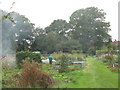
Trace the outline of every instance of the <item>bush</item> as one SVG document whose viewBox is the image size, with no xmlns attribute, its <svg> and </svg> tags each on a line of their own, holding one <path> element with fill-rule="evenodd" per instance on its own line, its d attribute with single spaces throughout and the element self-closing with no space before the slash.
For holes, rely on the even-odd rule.
<svg viewBox="0 0 120 90">
<path fill-rule="evenodd" d="M 100 55 L 108 53 L 114 54 L 118 54 L 117 50 L 109 50 L 111 51 L 107 50 L 97 50 L 96 53 L 98 55 Z"/>
<path fill-rule="evenodd" d="M 41 57 L 40 53 L 36 53 L 28 51 L 20 51 L 22 52 L 17 52 L 16 56 L 17 64 L 20 69 L 22 63 L 22 59 L 23 60 L 28 57 L 37 62 L 39 63 L 43 62 L 41 61 Z"/>
<path fill-rule="evenodd" d="M 54 79 L 53 81 L 52 75 L 49 74 L 40 69 L 38 63 L 33 61 L 31 62 L 30 63 L 31 59 L 30 58 L 26 58 L 24 61 L 23 59 L 22 72 L 19 77 L 18 80 L 20 88 L 21 87 L 34 87 L 39 86 L 45 88 L 47 88 L 53 85 L 54 83 Z"/>
<path fill-rule="evenodd" d="M 108 55 L 104 57 L 106 58 L 105 59 L 109 61 L 113 60 L 114 59 L 113 55 Z"/>
<path fill-rule="evenodd" d="M 78 54 L 83 52 L 81 51 L 83 50 L 72 50 L 73 55 L 74 53 L 78 53 Z"/>
<path fill-rule="evenodd" d="M 96 53 L 95 47 L 91 47 L 90 49 L 89 47 L 88 54 L 91 55 L 95 55 Z"/>
<path fill-rule="evenodd" d="M 69 72 L 68 71 L 68 60 L 67 56 L 63 55 L 62 55 L 60 60 L 61 60 L 60 64 L 59 73 Z"/>
<path fill-rule="evenodd" d="M 108 53 L 108 50 L 96 50 L 96 54 L 99 55 L 105 54 Z"/>
</svg>

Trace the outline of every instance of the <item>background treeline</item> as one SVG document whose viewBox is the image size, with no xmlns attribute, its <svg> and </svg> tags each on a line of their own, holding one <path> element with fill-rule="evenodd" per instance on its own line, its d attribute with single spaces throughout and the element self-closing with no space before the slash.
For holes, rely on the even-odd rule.
<svg viewBox="0 0 120 90">
<path fill-rule="evenodd" d="M 44 54 L 45 53 L 49 54 L 50 53 L 62 51 L 63 52 L 68 52 L 70 53 L 74 51 L 79 52 L 90 54 L 95 54 L 97 49 L 98 50 L 99 50 L 108 45 L 111 41 L 111 37 L 108 33 L 110 30 L 110 23 L 105 21 L 105 17 L 106 13 L 101 9 L 99 9 L 96 7 L 87 7 L 89 8 L 81 9 L 80 9 L 74 12 L 73 13 L 70 17 L 70 18 L 69 22 L 66 22 L 66 20 L 59 19 L 55 20 L 48 26 L 43 29 L 44 28 L 37 27 L 32 23 L 31 23 L 29 19 L 24 16 L 19 14 L 20 13 L 12 12 L 8 13 L 2 10 L 0 10 L 0 13 L 2 13 L 2 16 L 6 16 L 5 19 L 2 20 L 2 38 L 3 54 L 4 54 L 12 49 L 12 50 L 19 51 L 27 51 L 25 50 L 34 51 L 39 51 Z"/>
</svg>

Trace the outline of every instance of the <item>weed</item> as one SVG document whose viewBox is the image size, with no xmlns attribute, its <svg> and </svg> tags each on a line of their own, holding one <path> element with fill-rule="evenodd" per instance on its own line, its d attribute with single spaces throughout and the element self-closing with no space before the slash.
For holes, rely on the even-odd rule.
<svg viewBox="0 0 120 90">
<path fill-rule="evenodd" d="M 33 61 L 31 62 L 29 62 L 30 58 L 26 58 L 24 61 L 23 59 L 22 72 L 19 77 L 18 79 L 19 83 L 20 86 L 23 87 L 32 87 L 39 86 L 45 88 L 47 88 L 53 85 L 54 83 L 54 79 L 53 81 L 52 75 L 49 74 L 40 69 L 38 63 Z"/>
</svg>

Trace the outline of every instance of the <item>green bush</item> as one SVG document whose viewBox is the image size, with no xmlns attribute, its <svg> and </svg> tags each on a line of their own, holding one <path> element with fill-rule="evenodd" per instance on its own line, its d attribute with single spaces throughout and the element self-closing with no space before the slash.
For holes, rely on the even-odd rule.
<svg viewBox="0 0 120 90">
<path fill-rule="evenodd" d="M 117 50 L 111 50 L 111 53 L 114 54 L 118 54 Z"/>
<path fill-rule="evenodd" d="M 82 53 L 82 50 L 72 50 L 72 53 Z"/>
<path fill-rule="evenodd" d="M 63 54 L 60 58 L 61 62 L 60 63 L 59 73 L 69 72 L 68 67 L 68 56 L 64 55 Z"/>
<path fill-rule="evenodd" d="M 107 51 L 109 50 L 96 50 L 96 55 L 101 55 L 109 52 Z"/>
<path fill-rule="evenodd" d="M 117 54 L 117 50 L 97 50 L 96 53 L 98 55 L 107 54 L 105 53 Z"/>
<path fill-rule="evenodd" d="M 28 57 L 32 60 L 34 60 L 36 62 L 41 63 L 42 61 L 41 62 L 41 57 L 40 53 L 36 53 L 29 51 L 20 51 L 22 52 L 17 52 L 16 54 L 16 58 L 18 67 L 21 67 L 22 61 L 23 60 Z"/>
</svg>

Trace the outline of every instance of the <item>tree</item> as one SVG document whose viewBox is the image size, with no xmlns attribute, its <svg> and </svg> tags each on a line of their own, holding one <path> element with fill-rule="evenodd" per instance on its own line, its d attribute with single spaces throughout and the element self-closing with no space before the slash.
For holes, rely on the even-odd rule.
<svg viewBox="0 0 120 90">
<path fill-rule="evenodd" d="M 38 27 L 34 29 L 33 32 L 34 36 L 37 37 L 41 35 L 47 34 L 45 33 L 47 32 L 43 29 L 39 27 Z"/>
<path fill-rule="evenodd" d="M 50 24 L 51 25 L 45 28 L 46 32 L 46 33 L 53 32 L 63 36 L 65 35 L 65 31 L 69 30 L 68 29 L 68 24 L 65 20 L 59 19 L 57 20 L 55 20 Z"/>
<path fill-rule="evenodd" d="M 11 47 L 13 51 L 13 49 L 19 51 L 25 50 L 29 50 L 32 43 L 33 37 L 33 36 L 32 32 L 34 28 L 34 24 L 30 23 L 30 20 L 24 16 L 19 14 L 15 12 L 11 12 L 9 16 L 9 17 L 13 18 L 12 19 L 15 23 L 12 22 L 8 19 L 10 18 L 3 19 L 2 22 L 2 33 L 3 37 L 2 35 L 3 41 L 3 48 L 10 47 L 9 50 Z M 4 17 L 7 13 L 8 12 L 2 12 L 2 13 Z"/>
<path fill-rule="evenodd" d="M 109 29 L 110 25 L 109 22 L 105 22 L 105 17 L 106 13 L 104 13 L 102 9 L 99 9 L 95 7 L 88 7 L 90 8 L 82 9 L 78 10 L 73 13 L 70 17 L 70 22 L 69 22 L 71 30 L 72 28 L 71 34 L 72 32 L 71 37 L 77 40 L 79 40 L 79 41 L 82 45 L 83 52 L 87 53 L 90 47 L 94 48 L 92 47 L 94 46 L 96 51 L 96 49 L 100 49 L 103 45 L 105 41 L 106 42 L 109 40 L 110 36 L 108 33 L 110 31 L 110 27 Z"/>
<path fill-rule="evenodd" d="M 63 41 L 67 40 L 66 33 L 65 31 L 67 31 L 68 24 L 65 20 L 59 19 L 58 20 L 54 20 L 50 25 L 51 26 L 46 27 L 45 29 L 37 28 L 34 30 L 34 34 L 36 35 L 35 40 L 32 46 L 32 50 L 34 51 L 35 50 L 41 51 L 42 53 L 46 52 L 48 53 L 52 53 L 56 51 L 56 52 L 61 50 L 62 48 L 62 44 L 61 46 L 62 42 L 65 42 Z"/>
<path fill-rule="evenodd" d="M 81 45 L 78 41 L 73 39 L 68 39 L 70 40 L 67 40 L 61 43 L 63 44 L 61 44 L 62 46 L 61 50 L 64 52 L 71 53 L 73 49 L 74 50 L 80 50 L 81 49 Z"/>
<path fill-rule="evenodd" d="M 15 38 L 13 34 L 12 36 L 12 29 L 13 21 L 10 21 L 13 19 L 10 17 L 10 13 L 8 13 L 2 10 L 0 10 L 1 15 L 1 19 L 2 18 L 0 22 L 1 22 L 1 33 L 0 31 L 1 35 L 1 37 L 2 41 L 1 39 L 2 44 L 1 42 L 2 46 L 2 55 L 5 55 L 9 53 L 13 53 L 13 52 L 15 49 L 16 48 L 12 46 L 15 46 Z"/>
<path fill-rule="evenodd" d="M 70 20 L 68 24 L 65 20 L 60 19 L 54 20 L 49 26 L 44 29 L 43 29 L 39 27 L 35 28 L 33 23 L 31 23 L 29 19 L 24 16 L 19 14 L 20 13 L 12 12 L 11 13 L 3 12 L 2 10 L 4 18 L 2 23 L 3 29 L 3 44 L 4 48 L 9 47 L 15 50 L 20 51 L 28 50 L 44 52 L 51 53 L 61 51 L 66 52 L 70 52 L 73 50 L 80 50 L 84 52 L 82 53 L 91 53 L 92 51 L 93 55 L 97 49 L 101 49 L 101 47 L 107 43 L 111 38 L 111 37 L 108 33 L 110 30 L 110 26 L 109 22 L 105 22 L 105 17 L 106 13 L 102 12 L 104 11 L 95 7 L 88 7 L 90 8 L 81 9 L 76 11 L 70 16 Z M 13 19 L 14 23 L 12 21 Z"/>
<path fill-rule="evenodd" d="M 60 47 L 59 46 L 60 42 L 62 41 L 60 36 L 59 35 L 52 32 L 50 32 L 46 34 L 41 34 L 41 35 L 36 37 L 34 43 L 32 45 L 32 50 L 35 51 L 40 51 L 42 53 L 47 52 L 48 53 L 52 53 L 59 50 Z"/>
<path fill-rule="evenodd" d="M 29 19 L 22 15 L 20 15 L 16 13 L 15 12 L 15 16 L 13 12 L 13 16 L 15 19 L 16 23 L 14 27 L 14 29 L 16 33 L 15 32 L 16 36 L 17 46 L 17 51 L 26 50 L 30 50 L 32 44 L 34 37 L 33 39 L 34 34 L 33 36 L 34 25 L 35 24 L 31 23 Z"/>
</svg>

